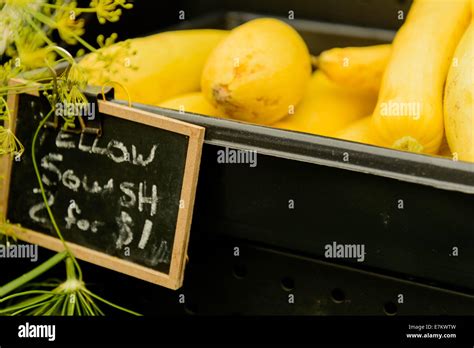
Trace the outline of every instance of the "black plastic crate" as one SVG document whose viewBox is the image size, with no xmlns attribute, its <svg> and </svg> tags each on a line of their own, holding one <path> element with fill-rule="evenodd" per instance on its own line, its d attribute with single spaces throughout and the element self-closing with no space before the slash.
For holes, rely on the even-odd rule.
<svg viewBox="0 0 474 348">
<path fill-rule="evenodd" d="M 181 289 L 174 291 L 91 264 L 81 263 L 87 288 L 108 300 L 148 316 L 178 317 L 189 315 L 339 315 L 374 316 L 397 315 L 471 315 L 474 311 L 474 297 L 465 294 L 383 275 L 351 268 L 275 250 L 227 237 L 195 230 L 191 237 L 191 247 L 184 285 Z M 31 265 L 12 259 L 6 261 L 4 277 L 10 279 L 30 269 Z M 65 270 L 59 266 L 45 273 L 47 277 L 63 279 Z M 110 316 L 128 316 L 106 306 L 100 306 Z M 41 249 L 40 254 L 41 260 L 46 260 L 53 252 Z M 235 248 L 239 248 L 239 256 L 235 256 Z"/>
<path fill-rule="evenodd" d="M 367 254 L 365 262 L 342 261 L 355 267 L 458 289 L 467 292 L 474 291 L 474 170 L 474 165 L 431 156 L 408 153 L 312 135 L 185 113 L 135 103 L 136 107 L 206 127 L 206 135 L 192 233 L 200 230 L 255 242 L 304 255 L 324 259 L 324 246 L 333 242 L 365 245 Z M 366 45 L 390 41 L 394 34 L 392 31 L 305 20 L 287 20 L 301 33 L 314 55 L 329 47 Z M 174 29 L 200 27 L 229 29 L 260 15 L 238 12 L 209 15 L 179 24 Z M 243 165 L 217 163 L 217 151 L 226 148 L 258 150 L 258 164 L 256 168 Z M 294 209 L 289 209 L 289 200 L 294 200 Z M 458 256 L 453 255 L 454 248 L 458 248 Z M 326 261 L 339 263 L 337 258 Z"/>
</svg>

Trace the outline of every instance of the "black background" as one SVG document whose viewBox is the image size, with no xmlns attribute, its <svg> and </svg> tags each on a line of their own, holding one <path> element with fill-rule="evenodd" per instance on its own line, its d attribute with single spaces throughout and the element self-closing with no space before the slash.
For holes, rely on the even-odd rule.
<svg viewBox="0 0 474 348">
<path fill-rule="evenodd" d="M 180 11 L 184 11 L 186 21 L 191 21 L 204 15 L 230 11 L 243 11 L 276 16 L 287 17 L 289 11 L 293 11 L 296 19 L 305 19 L 336 23 L 356 25 L 364 27 L 397 30 L 403 22 L 398 19 L 398 11 L 402 10 L 406 14 L 411 4 L 412 0 L 295 0 L 202 0 L 198 1 L 190 0 L 159 1 L 135 0 L 133 10 L 124 11 L 119 22 L 99 25 L 94 15 L 88 15 L 85 38 L 94 43 L 98 33 L 109 34 L 116 31 L 121 39 L 146 35 L 183 22 L 179 17 Z M 82 0 L 83 4 L 87 5 L 89 1 Z"/>
</svg>

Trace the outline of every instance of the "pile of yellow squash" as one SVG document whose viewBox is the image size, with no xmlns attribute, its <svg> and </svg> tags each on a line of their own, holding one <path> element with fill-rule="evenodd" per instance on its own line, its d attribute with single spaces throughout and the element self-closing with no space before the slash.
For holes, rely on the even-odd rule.
<svg viewBox="0 0 474 348">
<path fill-rule="evenodd" d="M 252 20 L 230 31 L 207 29 L 172 31 L 130 40 L 131 48 L 137 52 L 115 75 L 114 80 L 126 87 L 127 92 L 117 88 L 117 98 L 142 103 L 194 113 L 227 118 L 278 128 L 332 137 L 401 150 L 434 155 L 448 156 L 454 160 L 474 162 L 474 84 L 474 27 L 472 15 L 473 2 L 469 0 L 415 0 L 402 26 L 391 44 L 363 47 L 332 48 L 313 58 L 301 37 L 290 25 L 276 19 L 264 18 Z M 106 83 L 100 72 L 96 52 L 85 57 L 79 64 L 91 71 L 89 83 L 99 85 Z M 104 50 L 114 50 L 113 46 Z"/>
</svg>

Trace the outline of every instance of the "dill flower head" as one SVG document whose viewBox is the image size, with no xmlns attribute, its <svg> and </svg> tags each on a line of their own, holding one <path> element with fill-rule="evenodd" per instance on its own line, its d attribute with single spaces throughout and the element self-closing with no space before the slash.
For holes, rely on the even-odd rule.
<svg viewBox="0 0 474 348">
<path fill-rule="evenodd" d="M 19 64 L 26 69 L 32 69 L 41 67 L 50 64 L 54 61 L 55 55 L 48 46 L 44 46 L 44 42 L 40 34 L 28 27 L 21 28 L 21 30 L 14 43 L 14 48 L 10 49 L 16 51 L 16 53 L 11 52 L 10 55 L 13 56 L 17 55 L 19 59 Z"/>
<path fill-rule="evenodd" d="M 117 74 L 123 67 L 127 59 L 137 54 L 136 50 L 132 48 L 130 40 L 115 42 L 117 38 L 117 34 L 113 33 L 110 37 L 106 38 L 102 35 L 98 36 L 97 41 L 100 49 L 95 52 L 84 57 L 84 61 L 80 63 L 85 70 L 90 84 L 94 84 L 100 86 L 107 82 L 116 78 Z M 138 70 L 137 66 L 131 64 L 126 66 L 127 69 Z M 120 78 L 126 81 L 125 77 L 121 76 Z"/>
<path fill-rule="evenodd" d="M 68 44 L 73 45 L 77 43 L 77 38 L 84 34 L 84 19 L 76 19 L 76 3 L 72 2 L 60 10 L 57 11 L 55 16 L 56 28 L 62 40 L 63 40 Z"/>
<path fill-rule="evenodd" d="M 76 120 L 77 116 L 74 111 L 76 107 L 81 108 L 86 106 L 89 102 L 84 93 L 87 83 L 86 75 L 82 68 L 74 62 L 65 70 L 61 73 L 57 80 L 57 99 L 62 103 L 66 105 L 73 105 L 75 108 L 66 108 L 61 115 L 64 121 L 63 129 L 76 128 L 77 124 Z M 48 99 L 52 102 L 54 108 L 54 96 L 50 95 Z"/>
<path fill-rule="evenodd" d="M 122 13 L 121 7 L 125 9 L 130 9 L 134 6 L 126 1 L 128 0 L 91 0 L 90 7 L 95 9 L 97 17 L 100 23 L 103 24 L 107 21 L 111 22 L 115 22 L 119 20 L 119 18 Z"/>
<path fill-rule="evenodd" d="M 5 86 L 9 85 L 8 84 L 9 79 L 14 77 L 18 75 L 21 71 L 21 67 L 15 65 L 13 60 L 9 60 L 9 61 L 2 65 L 0 65 L 0 87 Z"/>
</svg>

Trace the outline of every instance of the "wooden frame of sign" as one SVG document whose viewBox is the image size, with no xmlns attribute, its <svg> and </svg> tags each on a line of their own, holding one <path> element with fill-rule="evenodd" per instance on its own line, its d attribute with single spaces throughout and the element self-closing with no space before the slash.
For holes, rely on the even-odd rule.
<svg viewBox="0 0 474 348">
<path fill-rule="evenodd" d="M 162 129 L 168 131 L 181 134 L 189 137 L 181 194 L 181 200 L 186 203 L 184 208 L 179 209 L 171 257 L 169 273 L 163 273 L 153 269 L 73 243 L 67 242 L 69 248 L 77 258 L 122 273 L 172 289 L 177 289 L 182 286 L 186 261 L 190 230 L 201 157 L 205 128 L 176 120 L 167 117 L 102 100 L 98 100 L 98 108 L 100 113 Z M 15 225 L 16 221 L 8 221 L 9 227 L 16 238 L 26 242 L 35 244 L 59 252 L 65 249 L 59 238 Z M 5 222 L 8 215 L 8 203 L 13 156 L 0 156 L 0 220 Z M 7 103 L 12 115 L 10 124 L 5 123 L 5 127 L 10 129 L 14 134 L 20 94 L 9 94 Z M 25 94 L 39 96 L 38 88 L 33 88 Z M 14 85 L 22 84 L 23 80 L 12 79 L 9 84 Z"/>
</svg>

